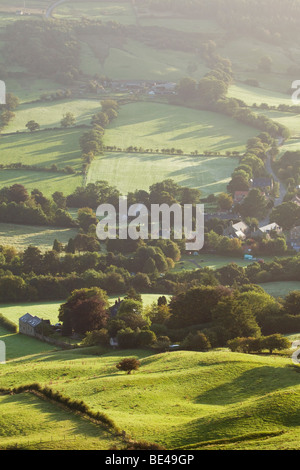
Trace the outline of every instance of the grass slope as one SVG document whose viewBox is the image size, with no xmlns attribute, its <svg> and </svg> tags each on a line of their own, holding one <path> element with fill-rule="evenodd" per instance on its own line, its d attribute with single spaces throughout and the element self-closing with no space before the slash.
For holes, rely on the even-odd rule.
<svg viewBox="0 0 300 470">
<path fill-rule="evenodd" d="M 237 159 L 233 158 L 221 157 L 173 156 L 149 154 L 143 154 L 109 153 L 94 160 L 90 166 L 86 182 L 91 183 L 101 180 L 106 180 L 112 185 L 117 187 L 123 194 L 139 189 L 148 190 L 150 186 L 165 179 L 171 178 L 180 185 L 200 189 L 204 195 L 226 191 L 226 187 L 231 179 L 231 175 L 237 164 Z"/>
<path fill-rule="evenodd" d="M 257 134 L 256 130 L 241 124 L 230 118 L 216 113 L 157 103 L 148 103 L 138 102 L 121 107 L 118 119 L 113 124 L 106 132 L 105 137 L 106 144 L 124 148 L 134 146 L 152 149 L 161 148 L 178 148 L 187 153 L 197 150 L 201 153 L 205 150 L 224 153 L 228 150 L 244 151 L 247 140 Z"/>
<path fill-rule="evenodd" d="M 60 122 L 63 116 L 68 112 L 72 113 L 76 119 L 76 124 L 85 124 L 89 125 L 93 115 L 101 110 L 99 100 L 94 100 L 80 99 L 78 100 L 65 100 L 57 102 L 26 104 L 20 105 L 15 112 L 15 117 L 5 129 L 5 133 L 21 131 L 27 131 L 26 125 L 30 120 L 34 120 L 40 124 L 41 128 L 60 127 Z"/>
<path fill-rule="evenodd" d="M 108 449 L 114 444 L 119 444 L 120 440 L 107 433 L 100 425 L 97 425 L 54 404 L 28 393 L 11 396 L 0 396 L 0 404 L 1 408 L 4 412 L 1 417 L 0 439 L 2 448 L 15 445 L 24 446 L 28 449 L 39 450 L 82 450 L 87 449 L 91 450 Z"/>
<path fill-rule="evenodd" d="M 37 246 L 42 252 L 52 249 L 54 240 L 56 239 L 62 243 L 67 244 L 70 238 L 74 238 L 77 234 L 77 230 L 65 228 L 43 227 L 36 227 L 10 224 L 0 223 L 0 245 L 13 246 L 18 250 L 24 250 L 30 245 Z"/>
<path fill-rule="evenodd" d="M 256 356 L 233 353 L 222 350 L 205 353 L 187 352 L 183 351 L 154 355 L 145 351 L 118 351 L 104 355 L 100 358 L 85 356 L 83 350 L 56 352 L 38 356 L 33 362 L 26 359 L 9 363 L 0 369 L 1 384 L 5 387 L 37 381 L 60 391 L 65 395 L 84 401 L 95 411 L 103 411 L 115 421 L 117 425 L 128 432 L 136 439 L 145 439 L 158 442 L 170 448 L 186 447 L 192 445 L 197 447 L 203 442 L 229 438 L 238 441 L 254 434 L 264 436 L 263 445 L 267 447 L 268 442 L 265 438 L 279 432 L 287 433 L 295 448 L 300 449 L 295 437 L 299 436 L 300 400 L 299 376 L 296 369 L 291 366 L 291 360 L 279 357 Z M 131 376 L 117 371 L 115 365 L 122 357 L 135 356 L 141 360 L 141 369 Z M 256 448 L 260 448 L 261 440 L 256 440 Z M 240 447 L 246 446 L 245 441 Z"/>
</svg>

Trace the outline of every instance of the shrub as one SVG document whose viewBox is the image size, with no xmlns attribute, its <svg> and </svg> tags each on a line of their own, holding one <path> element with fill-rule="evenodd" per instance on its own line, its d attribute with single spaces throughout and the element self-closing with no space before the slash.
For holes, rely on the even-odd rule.
<svg viewBox="0 0 300 470">
<path fill-rule="evenodd" d="M 98 330 L 95 330 L 86 334 L 86 336 L 82 342 L 82 346 L 93 346 L 100 345 L 105 347 L 109 346 L 110 342 L 110 340 L 108 332 L 106 329 L 102 329 Z"/>
<path fill-rule="evenodd" d="M 196 334 L 190 333 L 185 339 L 182 344 L 183 349 L 198 351 L 206 351 L 210 349 L 211 345 L 208 339 L 203 333 L 198 331 Z"/>
<path fill-rule="evenodd" d="M 133 370 L 138 370 L 140 366 L 140 361 L 139 361 L 135 358 L 125 358 L 116 365 L 116 369 L 126 372 L 129 376 Z"/>
<path fill-rule="evenodd" d="M 120 348 L 123 349 L 127 349 L 136 348 L 138 345 L 138 334 L 130 328 L 126 328 L 124 329 L 119 331 L 117 335 L 117 340 Z"/>
<path fill-rule="evenodd" d="M 165 352 L 169 350 L 171 343 L 171 341 L 169 337 L 167 336 L 160 336 L 159 338 L 158 336 L 156 343 L 152 347 L 160 352 Z"/>
</svg>

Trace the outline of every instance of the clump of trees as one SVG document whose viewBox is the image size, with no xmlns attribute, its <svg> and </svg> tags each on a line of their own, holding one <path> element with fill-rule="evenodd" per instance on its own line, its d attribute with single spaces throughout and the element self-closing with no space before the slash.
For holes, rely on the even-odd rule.
<svg viewBox="0 0 300 470">
<path fill-rule="evenodd" d="M 271 355 L 275 351 L 273 350 L 281 351 L 286 349 L 290 349 L 291 344 L 289 340 L 285 337 L 279 334 L 275 334 L 267 336 L 262 336 L 257 338 L 247 337 L 243 338 L 239 337 L 229 340 L 227 344 L 230 350 L 234 352 L 253 353 L 260 353 L 264 350 L 268 350 Z"/>
<path fill-rule="evenodd" d="M 15 184 L 9 187 L 5 187 L 0 190 L 0 222 L 23 224 L 26 225 L 49 225 L 67 227 L 74 227 L 77 225 L 70 215 L 67 211 L 57 206 L 55 202 L 45 197 L 41 191 L 37 189 L 35 189 L 29 194 L 26 188 L 20 184 Z"/>
</svg>

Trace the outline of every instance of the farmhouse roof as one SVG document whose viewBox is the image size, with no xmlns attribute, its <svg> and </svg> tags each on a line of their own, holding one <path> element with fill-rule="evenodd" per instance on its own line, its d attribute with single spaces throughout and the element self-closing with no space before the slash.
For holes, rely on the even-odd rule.
<svg viewBox="0 0 300 470">
<path fill-rule="evenodd" d="M 38 326 L 41 322 L 42 324 L 42 319 L 39 318 L 35 316 L 36 317 L 34 317 L 28 313 L 27 313 L 19 319 L 19 321 L 24 323 L 28 324 L 34 328 Z"/>
<path fill-rule="evenodd" d="M 271 178 L 263 177 L 258 177 L 260 178 L 255 178 L 254 177 L 252 186 L 255 188 L 262 188 L 271 187 L 272 185 L 272 180 Z"/>
<path fill-rule="evenodd" d="M 270 223 L 272 224 L 269 224 L 265 226 L 259 228 L 259 232 L 260 231 L 264 233 L 267 233 L 273 230 L 279 230 L 280 228 L 280 226 L 279 225 L 275 223 Z"/>
<path fill-rule="evenodd" d="M 243 232 L 243 233 L 249 229 L 248 225 L 242 221 L 232 225 L 233 230 L 237 232 Z"/>
</svg>

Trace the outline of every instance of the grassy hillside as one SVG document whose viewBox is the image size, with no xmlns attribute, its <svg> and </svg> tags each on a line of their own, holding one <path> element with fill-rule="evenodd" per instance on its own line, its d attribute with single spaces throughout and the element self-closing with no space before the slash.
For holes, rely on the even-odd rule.
<svg viewBox="0 0 300 470">
<path fill-rule="evenodd" d="M 84 419 L 52 403 L 47 402 L 40 398 L 27 393 L 13 396 L 0 396 L 0 403 L 1 409 L 5 411 L 1 418 L 1 426 L 0 433 L 1 447 L 18 445 L 20 446 L 25 445 L 27 449 L 44 450 L 86 450 L 108 449 L 113 445 L 118 445 L 120 439 L 109 434 L 102 427 Z"/>
<path fill-rule="evenodd" d="M 38 227 L 26 226 L 11 224 L 0 223 L 0 245 L 14 246 L 18 250 L 24 250 L 30 245 L 37 246 L 42 251 L 52 250 L 54 240 L 56 239 L 62 243 L 67 244 L 70 238 L 74 238 L 77 234 L 77 230 L 65 228 L 43 227 Z"/>
<path fill-rule="evenodd" d="M 135 14 L 132 6 L 130 2 L 94 2 L 68 1 L 54 9 L 54 17 L 56 18 L 81 19 L 83 15 L 88 18 L 98 19 L 105 22 L 108 21 L 115 21 L 124 24 L 135 24 L 136 22 Z"/>
<path fill-rule="evenodd" d="M 66 130 L 48 131 L 38 131 L 34 133 L 27 133 L 16 135 L 2 136 L 0 140 L 1 163 L 5 164 L 16 163 L 21 163 L 29 165 L 35 165 L 49 167 L 53 164 L 57 164 L 58 168 L 63 168 L 68 165 L 72 166 L 76 169 L 80 169 L 81 161 L 80 156 L 79 139 L 84 130 L 72 129 L 64 129 Z"/>
<path fill-rule="evenodd" d="M 192 445 L 198 448 L 201 442 L 230 438 L 234 441 L 244 440 L 239 445 L 240 449 L 246 447 L 252 435 L 257 435 L 256 448 L 274 446 L 274 433 L 287 433 L 288 437 L 287 448 L 290 442 L 299 449 L 299 443 L 295 444 L 298 433 L 300 413 L 299 401 L 300 395 L 299 376 L 295 368 L 291 367 L 291 360 L 278 357 L 256 356 L 230 353 L 223 350 L 206 353 L 187 352 L 183 351 L 153 355 L 143 351 L 119 351 L 104 355 L 100 358 L 86 356 L 79 350 L 40 355 L 33 364 L 26 359 L 13 363 L 9 363 L 0 370 L 1 384 L 6 387 L 37 381 L 61 392 L 65 395 L 85 401 L 94 411 L 103 411 L 115 421 L 117 425 L 136 438 L 159 442 L 169 448 L 187 447 Z M 132 376 L 116 371 L 115 365 L 122 357 L 137 356 L 141 362 L 141 369 Z M 284 445 L 284 434 L 279 445 Z"/>
<path fill-rule="evenodd" d="M 106 132 L 105 141 L 107 145 L 115 145 L 122 148 L 132 146 L 154 149 L 159 148 L 178 148 L 187 153 L 197 150 L 201 153 L 205 150 L 224 153 L 228 150 L 241 151 L 245 149 L 245 144 L 249 138 L 257 135 L 257 131 L 230 118 L 216 113 L 156 103 L 144 103 L 140 102 L 127 105 L 120 108 L 119 117 Z"/>
<path fill-rule="evenodd" d="M 237 159 L 224 157 L 173 156 L 146 154 L 109 153 L 94 160 L 91 165 L 87 177 L 87 183 L 95 182 L 99 180 L 106 180 L 112 185 L 117 187 L 123 194 L 140 189 L 148 190 L 151 185 L 160 181 L 171 178 L 180 185 L 200 189 L 204 195 L 226 191 L 226 187 L 230 180 L 233 171 L 237 165 Z"/>
<path fill-rule="evenodd" d="M 84 99 L 80 100 L 65 100 L 57 102 L 26 104 L 21 105 L 15 112 L 15 117 L 5 129 L 5 133 L 21 131 L 27 131 L 26 124 L 31 120 L 38 122 L 41 128 L 60 127 L 60 122 L 64 114 L 68 112 L 72 113 L 76 119 L 76 124 L 80 125 L 85 124 L 89 125 L 94 114 L 100 111 L 101 107 L 99 100 L 89 100 Z"/>
</svg>

